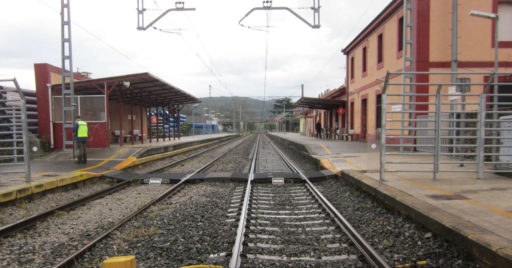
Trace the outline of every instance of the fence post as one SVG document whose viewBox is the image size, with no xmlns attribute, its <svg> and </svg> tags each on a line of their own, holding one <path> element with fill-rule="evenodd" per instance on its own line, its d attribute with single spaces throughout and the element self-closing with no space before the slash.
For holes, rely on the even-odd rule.
<svg viewBox="0 0 512 268">
<path fill-rule="evenodd" d="M 381 106 L 382 114 L 381 112 L 382 117 L 381 122 L 382 120 L 381 127 L 381 135 L 380 156 L 380 180 L 381 182 L 385 180 L 385 157 L 386 135 L 386 116 L 387 116 L 386 112 L 387 100 L 386 102 L 387 97 L 387 93 L 383 93 L 381 102 L 382 108 Z"/>
<path fill-rule="evenodd" d="M 480 97 L 480 101 L 478 117 L 478 125 L 477 130 L 478 128 L 477 136 L 478 134 L 477 161 L 477 165 L 478 179 L 480 180 L 484 179 L 484 173 L 485 151 L 485 129 L 486 111 L 485 107 L 486 95 L 481 93 Z"/>
<path fill-rule="evenodd" d="M 441 140 L 440 135 L 441 131 L 440 131 L 441 109 L 441 105 L 442 101 L 441 96 L 441 91 L 442 87 L 440 84 L 437 89 L 436 96 L 436 104 L 435 125 L 435 137 L 434 158 L 433 180 L 437 180 L 437 178 L 439 170 L 439 162 L 440 154 Z"/>
<path fill-rule="evenodd" d="M 386 74 L 382 91 L 381 104 L 381 135 L 380 158 L 380 175 L 379 179 L 382 183 L 385 179 L 385 160 L 386 138 L 386 125 L 387 119 L 386 121 L 387 113 L 387 91 L 389 79 L 389 70 Z"/>
</svg>

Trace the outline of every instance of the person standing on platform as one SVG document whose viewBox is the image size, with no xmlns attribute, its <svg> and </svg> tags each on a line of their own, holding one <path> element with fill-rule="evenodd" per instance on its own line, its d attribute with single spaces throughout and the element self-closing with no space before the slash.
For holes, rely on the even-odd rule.
<svg viewBox="0 0 512 268">
<path fill-rule="evenodd" d="M 74 123 L 73 129 L 73 133 L 78 149 L 78 161 L 75 163 L 87 163 L 86 142 L 87 144 L 88 135 L 88 131 L 87 122 L 82 120 L 81 119 L 79 115 L 78 115 L 75 122 Z"/>
<path fill-rule="evenodd" d="M 321 131 L 322 131 L 321 127 L 321 123 L 319 122 L 317 122 L 316 125 L 316 136 L 317 138 L 321 138 Z"/>
</svg>

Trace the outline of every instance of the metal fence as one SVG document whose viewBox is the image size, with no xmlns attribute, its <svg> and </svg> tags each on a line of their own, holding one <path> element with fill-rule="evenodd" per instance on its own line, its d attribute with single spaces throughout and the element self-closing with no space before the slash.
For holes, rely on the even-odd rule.
<svg viewBox="0 0 512 268">
<path fill-rule="evenodd" d="M 419 72 L 397 73 L 389 72 L 386 76 L 382 96 L 382 121 L 380 162 L 380 177 L 383 181 L 387 172 L 424 172 L 433 174 L 433 179 L 437 180 L 439 173 L 460 172 L 476 174 L 478 179 L 484 179 L 484 173 L 512 173 L 512 86 L 511 73 L 475 72 Z M 399 78 L 403 75 L 423 76 L 423 82 L 404 82 Z M 456 82 L 449 82 L 454 75 L 467 77 Z M 407 92 L 403 88 L 413 88 L 416 92 Z M 483 82 L 471 82 L 471 79 L 478 81 Z M 501 79 L 494 79 L 495 75 Z"/>
<path fill-rule="evenodd" d="M 434 144 L 435 138 L 435 115 L 417 115 L 417 125 L 418 127 L 416 141 L 416 150 L 421 152 L 425 152 L 434 153 L 434 148 L 430 145 Z M 449 131 L 445 128 L 449 127 L 448 119 L 449 115 L 445 114 L 441 114 L 441 128 L 444 129 L 440 134 L 442 138 L 441 139 L 441 152 L 445 153 L 450 151 L 448 147 L 442 145 L 451 144 L 451 139 L 447 138 Z"/>
<path fill-rule="evenodd" d="M 5 166 L 7 169 L 0 171 L 0 173 L 12 173 L 25 172 L 27 182 L 31 182 L 29 146 L 27 120 L 26 103 L 24 95 L 21 90 L 16 79 L 8 79 L 4 80 L 0 80 L 0 83 L 13 83 L 16 88 L 6 87 L 0 87 L 0 166 Z M 16 169 L 19 167 L 25 167 L 22 169 Z"/>
</svg>

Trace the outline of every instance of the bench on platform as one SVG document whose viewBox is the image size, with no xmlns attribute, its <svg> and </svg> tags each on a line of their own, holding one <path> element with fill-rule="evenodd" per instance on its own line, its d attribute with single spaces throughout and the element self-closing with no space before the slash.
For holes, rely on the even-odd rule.
<svg viewBox="0 0 512 268">
<path fill-rule="evenodd" d="M 125 134 L 124 133 L 124 131 L 116 130 L 114 130 L 114 136 L 116 137 L 117 141 L 117 143 L 120 143 L 121 133 Z M 132 135 L 122 135 L 123 139 L 123 142 L 127 142 L 131 136 Z"/>
<path fill-rule="evenodd" d="M 133 131 L 134 141 L 139 140 L 139 142 L 142 138 L 142 134 L 141 136 L 140 130 L 136 129 L 134 130 Z"/>
</svg>

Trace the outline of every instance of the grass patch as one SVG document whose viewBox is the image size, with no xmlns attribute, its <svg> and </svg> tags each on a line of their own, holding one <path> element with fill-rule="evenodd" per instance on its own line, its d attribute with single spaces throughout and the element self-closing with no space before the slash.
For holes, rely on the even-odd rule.
<svg viewBox="0 0 512 268">
<path fill-rule="evenodd" d="M 133 240 L 137 238 L 146 237 L 152 235 L 157 232 L 157 228 L 153 226 L 154 227 L 146 228 L 132 228 L 125 233 L 124 238 L 127 240 Z"/>
<path fill-rule="evenodd" d="M 159 211 L 155 211 L 151 213 L 148 215 L 149 220 L 150 219 L 153 219 L 160 215 L 160 212 Z"/>
<path fill-rule="evenodd" d="M 54 217 L 61 217 L 67 214 L 67 213 L 68 212 L 59 210 L 54 213 Z"/>
<path fill-rule="evenodd" d="M 27 199 L 19 199 L 15 201 L 15 206 L 18 208 L 22 209 L 26 209 L 28 204 L 29 203 Z"/>
<path fill-rule="evenodd" d="M 171 209 L 172 207 L 172 205 L 160 205 L 156 206 L 156 209 L 160 210 L 164 210 Z"/>
</svg>

